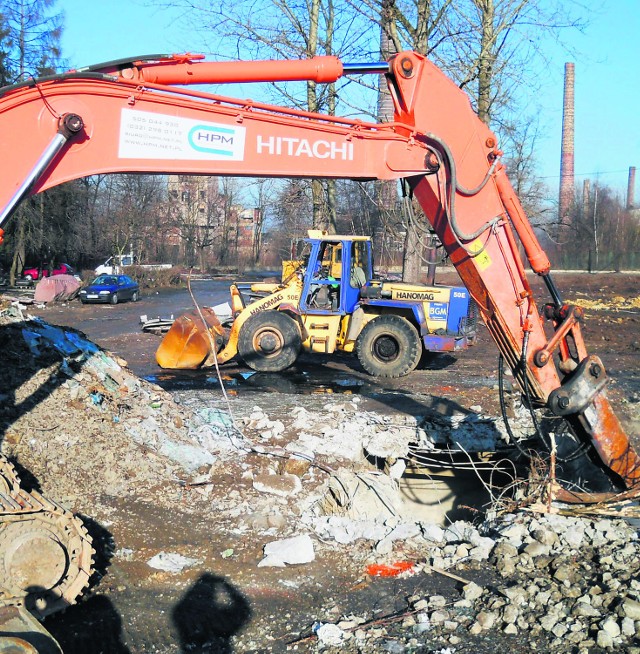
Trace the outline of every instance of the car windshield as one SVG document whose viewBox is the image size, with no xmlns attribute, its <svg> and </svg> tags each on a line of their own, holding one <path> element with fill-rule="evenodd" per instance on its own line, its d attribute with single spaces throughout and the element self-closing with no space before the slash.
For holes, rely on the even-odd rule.
<svg viewBox="0 0 640 654">
<path fill-rule="evenodd" d="M 118 283 L 115 277 L 107 275 L 101 275 L 96 277 L 92 283 L 92 285 L 114 285 Z"/>
</svg>

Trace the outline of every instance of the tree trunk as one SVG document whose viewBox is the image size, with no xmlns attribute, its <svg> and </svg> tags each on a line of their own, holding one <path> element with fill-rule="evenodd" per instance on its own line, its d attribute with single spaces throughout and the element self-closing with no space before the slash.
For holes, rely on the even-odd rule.
<svg viewBox="0 0 640 654">
<path fill-rule="evenodd" d="M 404 221 L 405 236 L 403 258 L 403 281 L 419 282 L 423 249 L 415 231 L 415 227 L 407 215 Z M 395 20 L 396 16 L 395 0 L 383 0 L 381 10 L 380 48 L 382 58 L 387 59 L 398 52 L 398 45 Z M 393 213 L 397 204 L 396 182 L 383 181 L 378 183 L 378 193 L 379 213 Z M 384 76 L 380 76 L 378 102 L 378 117 L 380 121 L 392 121 L 394 110 L 390 94 L 387 89 Z M 426 7 L 430 3 L 425 3 L 423 7 L 421 24 L 424 24 Z M 426 50 L 427 44 L 427 37 L 423 34 L 421 46 Z"/>
<path fill-rule="evenodd" d="M 327 231 L 331 234 L 337 234 L 337 229 L 336 197 L 337 195 L 336 188 L 336 179 L 325 180 L 327 199 Z"/>
<path fill-rule="evenodd" d="M 13 287 L 25 263 L 25 217 L 23 208 L 19 208 L 16 213 L 15 218 L 17 225 L 15 232 L 15 239 L 14 250 L 10 272 L 10 283 Z"/>
<path fill-rule="evenodd" d="M 477 4 L 481 14 L 481 32 L 480 51 L 478 63 L 478 116 L 485 124 L 489 125 L 491 114 L 491 95 L 493 84 L 493 74 L 495 59 L 494 49 L 495 45 L 495 37 L 494 26 L 495 10 L 493 0 L 479 0 Z"/>
<path fill-rule="evenodd" d="M 424 249 L 421 244 L 414 220 L 408 216 L 406 223 L 406 228 L 404 248 L 403 269 L 402 275 L 403 281 L 415 283 L 420 283 L 422 280 L 422 254 Z"/>
</svg>

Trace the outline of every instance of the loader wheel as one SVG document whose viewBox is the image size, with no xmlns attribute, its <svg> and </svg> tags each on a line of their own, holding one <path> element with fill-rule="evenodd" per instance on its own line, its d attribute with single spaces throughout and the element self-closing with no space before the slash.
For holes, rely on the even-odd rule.
<svg viewBox="0 0 640 654">
<path fill-rule="evenodd" d="M 238 339 L 238 352 L 248 366 L 259 372 L 279 372 L 289 367 L 295 362 L 301 347 L 301 336 L 299 328 L 296 322 L 286 314 L 273 310 L 259 313 L 249 318 L 241 327 Z"/>
<path fill-rule="evenodd" d="M 356 353 L 361 364 L 366 371 L 373 376 L 393 378 L 406 375 L 415 369 L 420 359 L 422 349 L 419 336 L 413 325 L 407 320 L 401 317 L 392 315 L 382 315 L 372 320 L 365 325 L 356 342 Z"/>
</svg>

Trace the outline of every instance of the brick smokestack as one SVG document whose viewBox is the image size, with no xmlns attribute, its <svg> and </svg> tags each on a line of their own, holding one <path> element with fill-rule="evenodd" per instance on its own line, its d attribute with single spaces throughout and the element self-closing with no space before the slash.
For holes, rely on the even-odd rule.
<svg viewBox="0 0 640 654">
<path fill-rule="evenodd" d="M 637 167 L 633 166 L 629 168 L 628 186 L 627 193 L 627 210 L 635 209 L 635 182 L 636 168 Z"/>
<path fill-rule="evenodd" d="M 575 72 L 573 63 L 565 63 L 562 134 L 559 199 L 559 218 L 562 224 L 568 224 L 568 216 L 574 200 L 574 125 L 574 88 Z"/>
</svg>

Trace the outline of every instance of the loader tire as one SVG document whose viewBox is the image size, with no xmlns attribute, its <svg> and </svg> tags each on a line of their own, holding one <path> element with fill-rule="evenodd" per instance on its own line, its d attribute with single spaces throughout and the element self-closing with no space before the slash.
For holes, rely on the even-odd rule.
<svg viewBox="0 0 640 654">
<path fill-rule="evenodd" d="M 356 354 L 363 368 L 372 376 L 392 378 L 404 376 L 414 370 L 418 364 L 422 351 L 421 342 L 417 331 L 409 321 L 399 316 L 391 315 L 382 315 L 372 320 L 365 325 L 356 342 Z"/>
<path fill-rule="evenodd" d="M 271 310 L 256 314 L 248 319 L 241 327 L 238 339 L 238 352 L 248 366 L 259 372 L 279 372 L 291 366 L 297 358 L 301 348 L 301 334 L 297 323 L 285 313 Z"/>
</svg>

